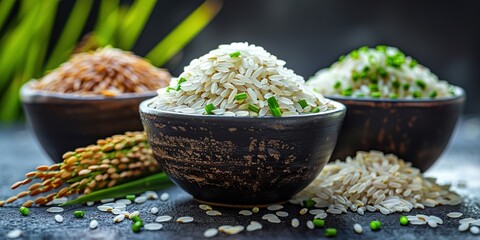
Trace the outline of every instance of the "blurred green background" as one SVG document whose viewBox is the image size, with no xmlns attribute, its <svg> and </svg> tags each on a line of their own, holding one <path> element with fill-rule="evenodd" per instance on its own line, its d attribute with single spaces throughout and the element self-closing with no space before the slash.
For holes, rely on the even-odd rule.
<svg viewBox="0 0 480 240">
<path fill-rule="evenodd" d="M 0 0 L 0 122 L 11 122 L 19 120 L 23 117 L 19 95 L 19 88 L 26 82 L 34 78 L 40 78 L 47 72 L 57 67 L 68 59 L 72 53 L 86 51 L 107 45 L 130 51 L 136 43 L 157 3 L 157 0 L 138 0 L 125 2 L 117 0 L 105 0 L 101 1 L 87 0 L 68 1 L 50 0 Z M 155 45 L 145 56 L 154 65 L 160 67 L 172 58 L 202 30 L 220 10 L 222 2 L 213 0 L 208 0 L 204 2 L 199 2 L 194 10 L 186 14 L 168 34 L 159 39 Z M 60 24 L 62 29 L 52 30 Z M 70 9 L 68 5 L 73 3 Z"/>
</svg>

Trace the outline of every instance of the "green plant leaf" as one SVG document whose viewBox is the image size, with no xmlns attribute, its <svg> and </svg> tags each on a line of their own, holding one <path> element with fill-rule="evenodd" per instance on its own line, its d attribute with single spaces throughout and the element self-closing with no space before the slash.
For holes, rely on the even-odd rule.
<svg viewBox="0 0 480 240">
<path fill-rule="evenodd" d="M 98 41 L 98 45 L 103 46 L 107 45 L 112 43 L 116 32 L 120 14 L 120 8 L 115 8 L 104 21 L 100 22 L 97 23 L 97 28 L 94 30 L 93 35 L 97 38 L 96 41 Z"/>
<path fill-rule="evenodd" d="M 146 191 L 153 190 L 164 189 L 173 185 L 173 184 L 166 175 L 164 172 L 155 174 L 136 180 L 128 182 L 112 187 L 100 190 L 81 196 L 74 200 L 73 200 L 61 205 L 64 206 L 68 206 L 68 205 L 84 203 L 90 201 L 98 201 L 103 199 L 112 198 L 116 198 L 125 197 L 126 195 L 142 193 Z"/>
<path fill-rule="evenodd" d="M 146 58 L 150 60 L 155 66 L 162 66 L 174 56 L 188 43 L 209 23 L 222 7 L 222 2 L 214 0 L 207 0 L 176 27 L 158 44 L 147 54 Z"/>
<path fill-rule="evenodd" d="M 15 0 L 4 0 L 0 1 L 0 30 L 1 30 L 6 20 L 9 15 L 11 9 L 14 5 L 15 4 Z"/>
<path fill-rule="evenodd" d="M 136 0 L 130 7 L 119 29 L 119 32 L 121 36 L 118 40 L 118 47 L 125 50 L 130 50 L 136 42 L 148 19 L 157 2 L 156 0 Z"/>
<path fill-rule="evenodd" d="M 110 16 L 113 11 L 118 10 L 119 6 L 119 0 L 102 0 L 100 4 L 98 15 L 96 22 L 95 31 L 99 30 L 98 29 Z"/>
<path fill-rule="evenodd" d="M 46 70 L 50 70 L 55 68 L 68 59 L 75 45 L 78 40 L 87 19 L 93 3 L 93 0 L 77 0 L 73 8 L 62 32 L 57 43 L 46 66 Z"/>
</svg>

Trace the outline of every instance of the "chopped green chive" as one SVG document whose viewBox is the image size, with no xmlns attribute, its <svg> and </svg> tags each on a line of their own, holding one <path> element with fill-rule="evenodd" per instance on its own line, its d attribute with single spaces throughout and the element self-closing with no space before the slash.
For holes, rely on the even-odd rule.
<svg viewBox="0 0 480 240">
<path fill-rule="evenodd" d="M 313 113 L 317 113 L 320 112 L 320 108 L 318 107 L 314 107 L 316 108 L 313 108 L 311 112 Z"/>
<path fill-rule="evenodd" d="M 360 74 L 358 72 L 354 71 L 352 74 L 352 80 L 356 81 L 360 79 Z"/>
<path fill-rule="evenodd" d="M 397 99 L 398 97 L 398 95 L 394 93 L 392 93 L 388 96 L 392 99 Z"/>
<path fill-rule="evenodd" d="M 182 83 L 188 81 L 186 79 L 182 77 L 182 78 L 179 79 L 177 83 L 176 91 L 182 90 L 181 89 L 181 85 Z"/>
<path fill-rule="evenodd" d="M 325 236 L 328 237 L 335 237 L 337 235 L 337 231 L 336 228 L 327 228 L 325 231 Z"/>
<path fill-rule="evenodd" d="M 381 93 L 379 92 L 373 92 L 369 95 L 374 98 L 380 98 L 381 97 Z"/>
<path fill-rule="evenodd" d="M 239 101 L 240 100 L 246 99 L 247 97 L 247 93 L 240 93 L 235 95 L 235 99 Z"/>
<path fill-rule="evenodd" d="M 24 216 L 30 215 L 29 214 L 29 208 L 25 207 L 23 207 L 23 206 L 19 208 L 20 213 Z"/>
<path fill-rule="evenodd" d="M 334 84 L 334 89 L 339 89 L 341 87 L 341 83 L 342 82 L 338 81 Z"/>
<path fill-rule="evenodd" d="M 142 226 L 142 222 L 135 222 L 132 226 L 131 228 L 133 232 L 137 233 L 140 232 Z"/>
<path fill-rule="evenodd" d="M 376 74 L 372 73 L 371 75 L 370 73 L 369 79 L 370 77 L 370 82 L 374 83 L 378 83 L 378 78 Z"/>
<path fill-rule="evenodd" d="M 354 59 L 358 59 L 359 57 L 359 52 L 357 50 L 353 50 L 350 54 L 351 58 Z"/>
<path fill-rule="evenodd" d="M 254 112 L 258 113 L 260 110 L 261 109 L 257 106 L 252 104 L 249 104 L 248 109 Z"/>
<path fill-rule="evenodd" d="M 143 227 L 143 221 L 139 216 L 135 216 L 130 219 L 135 223 L 138 223 L 139 222 L 141 227 L 142 225 Z"/>
<path fill-rule="evenodd" d="M 406 90 L 404 91 L 409 90 L 410 86 L 410 84 L 406 83 L 403 85 L 403 89 Z"/>
<path fill-rule="evenodd" d="M 237 52 L 230 53 L 230 57 L 232 58 L 239 57 L 240 56 L 240 52 L 239 51 L 235 51 Z"/>
<path fill-rule="evenodd" d="M 351 96 L 353 93 L 353 91 L 351 87 L 347 88 L 343 90 L 342 89 L 341 95 L 346 96 Z"/>
<path fill-rule="evenodd" d="M 304 200 L 303 202 L 303 206 L 307 208 L 313 208 L 315 204 L 315 202 L 313 200 L 309 199 L 308 200 Z"/>
<path fill-rule="evenodd" d="M 370 224 L 370 226 L 371 230 L 376 231 L 380 230 L 381 229 L 381 225 L 382 225 L 380 221 L 376 220 L 375 221 L 371 221 Z"/>
<path fill-rule="evenodd" d="M 302 108 L 302 109 L 308 106 L 308 105 L 305 99 L 300 99 L 302 100 L 298 100 L 300 101 L 298 102 Z"/>
<path fill-rule="evenodd" d="M 345 57 L 345 55 L 341 55 L 338 60 L 338 62 L 340 62 L 344 61 Z"/>
<path fill-rule="evenodd" d="M 412 94 L 414 98 L 421 98 L 422 97 L 422 93 L 419 91 L 414 91 Z"/>
<path fill-rule="evenodd" d="M 369 50 L 368 46 L 363 46 L 359 48 L 358 51 L 361 52 L 367 52 Z"/>
<path fill-rule="evenodd" d="M 376 46 L 376 48 L 377 50 L 382 52 L 385 53 L 386 53 L 387 47 L 384 45 L 380 45 Z"/>
<path fill-rule="evenodd" d="M 281 111 L 279 107 L 278 103 L 275 97 L 273 96 L 269 98 L 268 97 L 267 101 L 271 112 L 273 116 L 281 116 Z"/>
<path fill-rule="evenodd" d="M 85 211 L 79 211 L 81 210 L 77 211 L 74 211 L 74 216 L 77 218 L 83 218 L 85 213 L 83 212 Z"/>
<path fill-rule="evenodd" d="M 175 90 L 177 89 L 169 86 L 166 88 L 166 92 L 169 92 L 171 90 Z"/>
<path fill-rule="evenodd" d="M 409 221 L 407 217 L 405 216 L 401 216 L 399 220 L 401 225 L 405 226 L 409 224 Z"/>
<path fill-rule="evenodd" d="M 365 66 L 362 71 L 366 73 L 368 73 L 370 71 L 370 67 L 369 66 Z"/>
<path fill-rule="evenodd" d="M 369 87 L 369 89 L 373 92 L 374 91 L 378 91 L 379 90 L 378 85 L 374 83 L 370 83 L 368 87 Z"/>
<path fill-rule="evenodd" d="M 382 67 L 378 67 L 377 71 L 380 76 L 384 78 L 388 76 L 388 74 L 384 68 Z"/>
<path fill-rule="evenodd" d="M 403 53 L 399 52 L 394 55 L 389 56 L 388 55 L 386 59 L 386 63 L 389 67 L 390 66 L 397 68 L 401 67 L 402 64 L 405 63 L 405 56 Z"/>
<path fill-rule="evenodd" d="M 358 93 L 354 96 L 359 97 L 365 97 L 365 94 L 361 93 Z"/>
<path fill-rule="evenodd" d="M 394 80 L 392 83 L 392 86 L 395 88 L 399 88 L 401 84 L 400 83 L 398 80 Z"/>
<path fill-rule="evenodd" d="M 216 109 L 215 108 L 213 104 L 214 103 L 211 103 L 205 106 L 205 110 L 207 114 L 212 114 L 212 110 Z"/>
<path fill-rule="evenodd" d="M 432 91 L 429 95 L 430 98 L 435 98 L 437 96 L 437 92 L 436 91 Z"/>
<path fill-rule="evenodd" d="M 410 69 L 411 68 L 414 68 L 418 63 L 415 59 L 412 59 L 409 64 Z"/>
<path fill-rule="evenodd" d="M 419 79 L 415 81 L 416 85 L 422 89 L 423 91 L 426 87 L 426 84 L 423 80 Z"/>
<path fill-rule="evenodd" d="M 125 198 L 133 202 L 135 199 L 135 195 L 126 195 L 126 197 Z"/>
<path fill-rule="evenodd" d="M 368 62 L 372 65 L 377 65 L 377 61 L 373 55 L 370 55 L 368 59 Z"/>
<path fill-rule="evenodd" d="M 318 228 L 321 228 L 325 226 L 325 220 L 321 219 L 314 219 L 313 222 L 314 226 Z"/>
</svg>

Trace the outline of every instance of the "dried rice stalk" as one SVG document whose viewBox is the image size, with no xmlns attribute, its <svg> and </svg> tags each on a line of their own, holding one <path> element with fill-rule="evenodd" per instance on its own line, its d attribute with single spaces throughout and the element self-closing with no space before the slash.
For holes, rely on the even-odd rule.
<svg viewBox="0 0 480 240">
<path fill-rule="evenodd" d="M 130 93 L 150 91 L 154 91 L 160 88 L 168 85 L 171 76 L 166 70 L 157 68 L 153 66 L 148 62 L 132 53 L 113 48 L 101 48 L 94 51 L 75 54 L 65 63 L 45 76 L 40 80 L 33 83 L 32 86 L 35 89 L 63 93 L 74 93 L 92 95 L 97 95 L 114 96 L 123 93 Z"/>
<path fill-rule="evenodd" d="M 114 186 L 122 182 L 128 181 L 138 177 L 150 174 L 158 171 L 158 166 L 156 161 L 153 156 L 151 148 L 148 144 L 145 132 L 127 132 L 122 135 L 117 135 L 104 139 L 98 140 L 96 145 L 91 145 L 84 148 L 78 148 L 72 152 L 68 152 L 63 155 L 64 162 L 47 166 L 40 166 L 34 171 L 26 174 L 26 179 L 15 183 L 11 188 L 15 189 L 23 185 L 29 185 L 28 189 L 4 201 L 0 201 L 0 207 L 7 203 L 11 203 L 23 197 L 41 195 L 33 201 L 29 200 L 23 204 L 28 207 L 34 204 L 44 205 L 56 198 L 60 198 L 73 194 L 87 194 L 93 191 Z M 37 178 L 40 182 L 29 184 Z M 48 194 L 52 190 L 56 190 Z"/>
</svg>

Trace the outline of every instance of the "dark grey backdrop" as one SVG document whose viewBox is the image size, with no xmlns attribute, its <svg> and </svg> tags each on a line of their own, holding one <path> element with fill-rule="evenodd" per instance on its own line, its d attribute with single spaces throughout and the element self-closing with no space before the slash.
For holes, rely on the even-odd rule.
<svg viewBox="0 0 480 240">
<path fill-rule="evenodd" d="M 179 74 L 185 64 L 220 44 L 235 41 L 246 41 L 262 46 L 272 53 L 287 61 L 287 66 L 307 78 L 321 68 L 327 67 L 341 55 L 364 45 L 373 46 L 380 44 L 396 46 L 428 67 L 441 78 L 466 89 L 468 96 L 466 113 L 480 113 L 479 77 L 480 73 L 480 9 L 476 1 L 395 1 L 373 0 L 369 1 L 299 0 L 227 0 L 221 12 L 214 20 L 192 43 L 188 45 L 180 56 L 167 65 L 174 75 Z M 134 49 L 137 54 L 144 55 L 167 33 L 203 1 L 194 0 L 160 0 L 157 5 L 150 20 Z M 60 27 L 68 11 L 62 11 L 57 22 Z M 72 1 L 63 1 L 60 8 L 71 9 Z M 90 15 L 91 20 L 85 31 L 91 28 L 95 14 Z"/>
</svg>

